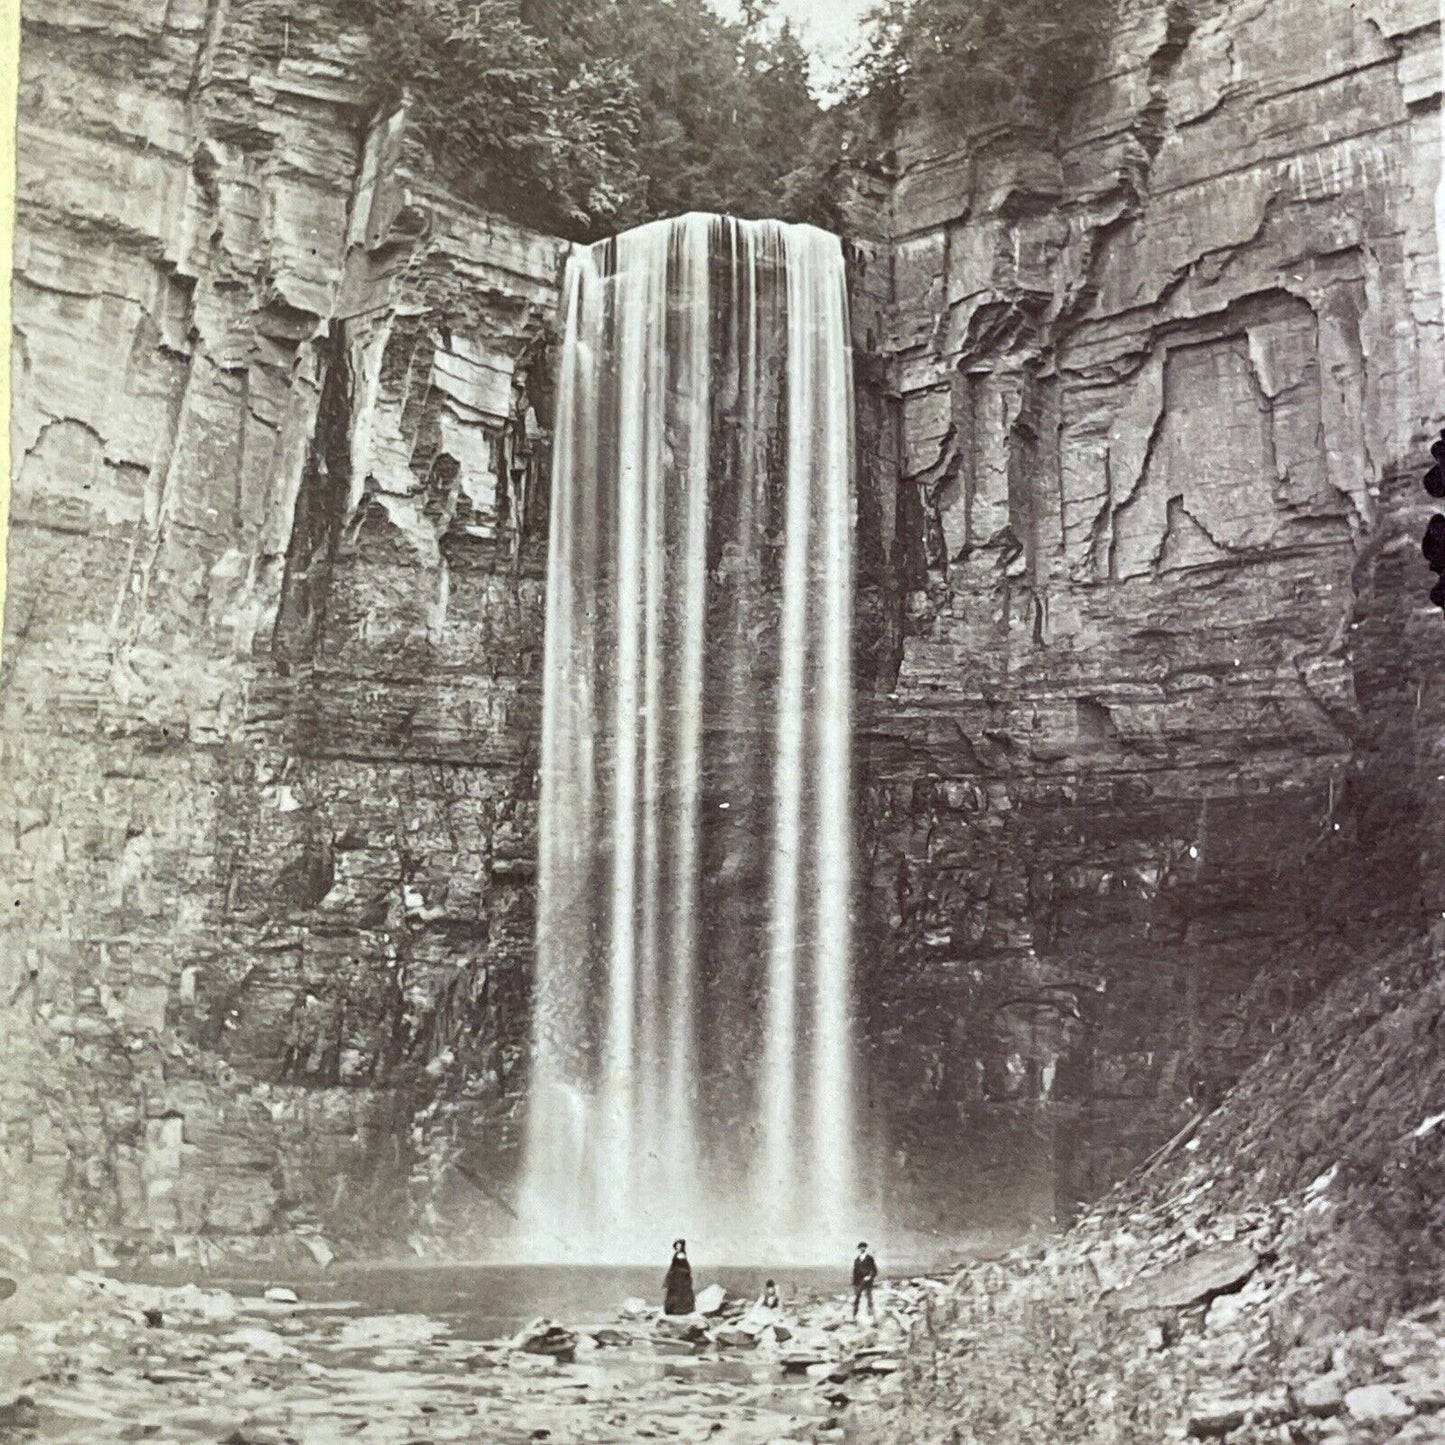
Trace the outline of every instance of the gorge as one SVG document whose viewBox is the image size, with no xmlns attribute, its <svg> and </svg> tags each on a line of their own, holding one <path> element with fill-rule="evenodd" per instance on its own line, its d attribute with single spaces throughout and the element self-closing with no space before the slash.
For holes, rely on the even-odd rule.
<svg viewBox="0 0 1445 1445">
<path fill-rule="evenodd" d="M 533 1070 L 532 980 L 546 771 L 543 687 L 554 445 L 568 400 L 558 317 L 568 244 L 456 197 L 418 164 L 407 111 L 371 112 L 363 31 L 320 0 L 61 0 L 25 13 L 15 291 L 14 487 L 3 659 L 5 850 L 14 889 L 0 979 L 8 1050 L 0 1079 L 0 1237 L 34 1259 L 486 1253 L 514 1237 Z M 852 853 L 858 1179 L 883 1197 L 895 1256 L 963 1237 L 1054 1228 L 1211 1105 L 1306 1005 L 1370 953 L 1425 937 L 1439 918 L 1441 690 L 1417 547 L 1426 446 L 1440 424 L 1439 13 L 1423 0 L 1227 0 L 1196 6 L 1125 0 L 1104 60 L 1059 130 L 1017 116 L 966 134 L 922 120 L 851 172 L 843 207 L 858 451 L 850 665 Z M 729 868 L 773 858 L 774 811 L 712 808 L 699 885 L 725 899 Z M 696 1072 L 745 1094 L 736 1049 Z M 666 586 L 743 587 L 741 561 Z M 779 667 L 767 637 L 736 666 Z M 737 895 L 773 907 L 763 880 Z"/>
</svg>

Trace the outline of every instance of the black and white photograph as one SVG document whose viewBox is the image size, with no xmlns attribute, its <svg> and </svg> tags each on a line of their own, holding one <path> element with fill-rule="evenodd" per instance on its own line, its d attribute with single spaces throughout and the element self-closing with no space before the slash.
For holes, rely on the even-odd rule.
<svg viewBox="0 0 1445 1445">
<path fill-rule="evenodd" d="M 0 685 L 0 1445 L 1187 1445 L 1445 1445 L 1445 0 L 5 0 L 9 225 L 9 472 Z"/>
</svg>

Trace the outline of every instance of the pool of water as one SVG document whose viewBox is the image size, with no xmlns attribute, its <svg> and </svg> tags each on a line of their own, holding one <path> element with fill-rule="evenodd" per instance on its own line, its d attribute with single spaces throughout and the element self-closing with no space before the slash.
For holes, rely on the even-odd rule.
<svg viewBox="0 0 1445 1445">
<path fill-rule="evenodd" d="M 446 1323 L 456 1338 L 484 1340 L 510 1335 L 541 1315 L 572 1325 L 596 1325 L 616 1320 L 623 1300 L 638 1296 L 653 1306 L 661 1305 L 664 1269 L 615 1266 L 536 1265 L 397 1266 L 342 1269 L 303 1280 L 213 1275 L 196 1281 L 204 1286 L 255 1296 L 271 1284 L 283 1284 L 294 1289 L 303 1304 L 344 1313 L 420 1313 Z M 768 1278 L 775 1280 L 785 1311 L 790 1300 L 844 1292 L 850 1283 L 846 1269 L 725 1267 L 714 1270 L 695 1267 L 694 1284 L 698 1290 L 716 1281 L 732 1295 L 756 1300 Z M 181 1282 L 148 1272 L 134 1277 L 169 1283 Z"/>
</svg>

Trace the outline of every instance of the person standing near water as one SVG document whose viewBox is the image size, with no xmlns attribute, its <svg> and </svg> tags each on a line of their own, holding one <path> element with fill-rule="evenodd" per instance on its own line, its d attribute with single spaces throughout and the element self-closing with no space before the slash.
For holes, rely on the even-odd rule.
<svg viewBox="0 0 1445 1445">
<path fill-rule="evenodd" d="M 853 1299 L 853 1318 L 857 1320 L 860 1301 L 866 1297 L 869 1317 L 876 1324 L 876 1316 L 873 1299 L 873 1285 L 878 1273 L 876 1261 L 869 1251 L 867 1242 L 860 1242 L 852 1267 Z"/>
<path fill-rule="evenodd" d="M 673 1257 L 664 1283 L 664 1315 L 684 1315 L 694 1313 L 695 1302 L 690 1264 L 687 1257 L 685 1240 L 680 1239 L 673 1241 Z"/>
</svg>

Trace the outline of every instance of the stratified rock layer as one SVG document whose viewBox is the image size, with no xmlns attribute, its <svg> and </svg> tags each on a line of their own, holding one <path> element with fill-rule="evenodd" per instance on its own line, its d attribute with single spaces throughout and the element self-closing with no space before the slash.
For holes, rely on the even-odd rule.
<svg viewBox="0 0 1445 1445">
<path fill-rule="evenodd" d="M 456 1134 L 503 1157 L 529 955 L 541 571 L 540 390 L 528 390 L 555 302 L 561 244 L 423 193 L 406 172 L 404 118 L 372 119 L 365 38 L 306 3 L 125 5 L 69 0 L 26 7 L 16 277 L 15 478 L 4 660 L 3 787 L 13 899 L 0 981 L 7 1044 L 0 1086 L 0 1233 L 152 1232 L 183 1255 L 211 1239 L 310 1227 L 352 1234 L 402 1222 L 408 1175 L 424 1197 Z"/>
<path fill-rule="evenodd" d="M 1141 3 L 1126 4 L 1104 68 L 1057 137 L 1018 122 L 962 139 L 914 122 L 900 135 L 893 184 L 872 183 L 855 205 L 855 328 L 866 380 L 860 505 L 862 665 L 875 679 L 861 741 L 871 873 L 867 986 L 877 1106 L 891 1134 L 881 1186 L 914 1227 L 1065 1216 L 1230 1082 L 1280 1025 L 1375 932 L 1419 928 L 1439 701 L 1427 662 L 1441 642 L 1417 548 L 1425 444 L 1441 419 L 1440 287 L 1433 210 L 1439 167 L 1439 14 L 1433 3 Z"/>
<path fill-rule="evenodd" d="M 409 169 L 405 117 L 374 117 L 366 41 L 317 0 L 39 0 L 26 6 L 16 287 L 15 457 L 0 768 L 11 901 L 0 965 L 0 1247 L 89 1234 L 116 1250 L 139 1235 L 182 1255 L 288 1233 L 375 1239 L 429 1231 L 459 1202 L 483 1238 L 503 1227 L 523 1081 L 532 929 L 548 355 L 561 245 L 430 193 Z M 860 388 L 857 658 L 861 886 L 857 934 L 873 1188 L 899 1231 L 1052 1223 L 1191 1118 L 1356 951 L 1441 912 L 1439 633 L 1417 551 L 1425 444 L 1441 421 L 1441 301 L 1433 209 L 1439 166 L 1439 15 L 1425 0 L 1128 1 L 1104 68 L 1058 137 L 1018 120 L 970 137 L 909 128 L 892 175 L 861 179 L 849 238 Z M 743 829 L 718 869 L 755 854 Z"/>
</svg>

